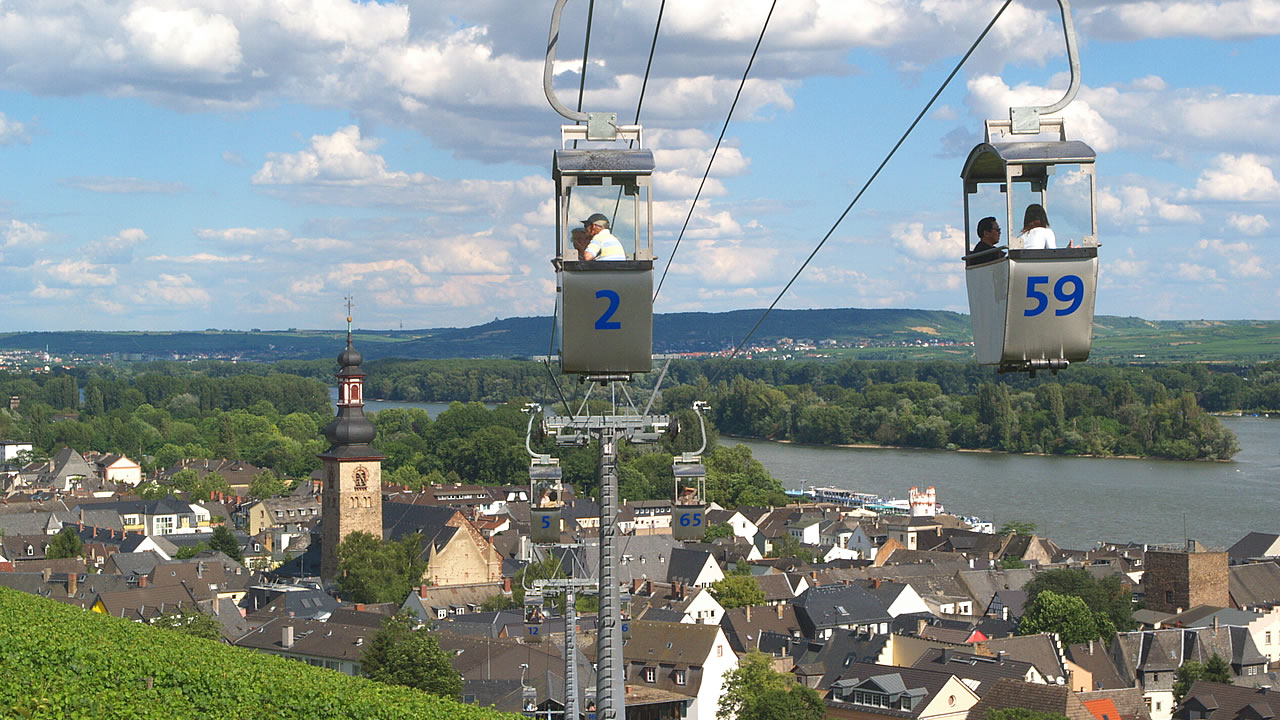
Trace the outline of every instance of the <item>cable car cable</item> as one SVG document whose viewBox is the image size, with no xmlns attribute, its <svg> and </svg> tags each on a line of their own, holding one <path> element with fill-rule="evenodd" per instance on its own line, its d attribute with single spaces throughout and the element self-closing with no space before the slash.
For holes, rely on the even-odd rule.
<svg viewBox="0 0 1280 720">
<path fill-rule="evenodd" d="M 734 110 L 744 88 L 750 70 L 755 60 L 772 15 L 776 5 L 777 0 L 773 1 L 752 54 L 744 72 L 743 77 L 727 116 L 718 139 L 709 160 L 705 171 L 676 242 L 668 259 L 654 295 L 655 302 L 662 288 L 663 283 L 690 221 L 693 212 L 703 189 L 713 163 L 726 133 Z"/>
<path fill-rule="evenodd" d="M 729 363 L 729 362 L 748 341 L 835 231 L 879 174 L 898 150 L 989 32 L 1012 0 L 1006 0 L 965 54 L 876 169 L 778 295 L 743 339 L 733 350 L 710 381 L 712 386 Z"/>
<path fill-rule="evenodd" d="M 633 124 L 638 126 L 644 97 L 655 54 L 657 40 L 659 36 L 662 19 L 664 13 L 666 0 L 662 0 L 656 22 L 648 60 L 637 103 L 637 107 Z M 617 197 L 612 217 L 616 218 L 622 195 L 622 189 L 620 188 Z M 628 140 L 628 148 L 634 148 L 636 140 Z"/>
<path fill-rule="evenodd" d="M 593 22 L 594 0 L 590 0 L 588 8 L 588 12 L 583 54 L 582 65 L 580 73 L 580 83 L 577 107 L 578 112 L 582 111 L 586 72 L 588 64 L 588 57 L 592 26 Z M 574 148 L 576 149 L 578 145 L 578 141 L 574 139 Z"/>
</svg>

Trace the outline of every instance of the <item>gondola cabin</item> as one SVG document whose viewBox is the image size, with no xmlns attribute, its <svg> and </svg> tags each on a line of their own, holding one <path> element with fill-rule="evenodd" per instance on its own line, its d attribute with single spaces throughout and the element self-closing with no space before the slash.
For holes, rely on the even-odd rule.
<svg viewBox="0 0 1280 720">
<path fill-rule="evenodd" d="M 626 377 L 651 370 L 652 340 L 653 255 L 651 177 L 655 167 L 651 151 L 642 149 L 562 149 L 554 152 L 553 171 L 557 203 L 557 241 L 554 262 L 557 272 L 561 345 L 560 362 L 562 372 L 607 378 Z M 640 131 L 637 125 L 619 128 L 618 139 L 628 139 L 625 131 L 631 130 L 638 141 Z M 594 252 L 586 250 L 588 240 L 599 240 Z M 586 235 L 575 242 L 575 231 L 585 231 Z M 575 126 L 564 126 L 565 139 Z"/>
<path fill-rule="evenodd" d="M 676 495 L 673 505 L 671 525 L 673 539 L 684 542 L 700 542 L 706 533 L 706 511 L 708 507 L 705 497 L 706 470 L 699 457 L 677 456 L 673 465 Z"/>
<path fill-rule="evenodd" d="M 1003 220 L 1008 250 L 972 251 L 965 256 L 967 290 L 977 361 L 1009 371 L 1059 370 L 1090 355 L 1098 265 L 1095 153 L 1085 142 L 1067 140 L 1061 119 L 1041 119 L 1043 125 L 1057 130 L 1059 140 L 998 142 L 993 134 L 1008 129 L 1009 121 L 987 121 L 987 140 L 972 150 L 963 166 L 965 227 L 970 229 L 971 246 L 976 245 L 976 222 L 985 214 Z M 1030 249 L 1020 235 L 1027 205 L 1034 203 L 1044 208 L 1057 242 L 1057 249 Z M 1050 181 L 1054 176 L 1054 193 L 1049 193 Z"/>
<path fill-rule="evenodd" d="M 530 471 L 531 491 L 530 514 L 530 538 L 532 542 L 542 544 L 552 544 L 559 543 L 561 538 L 563 499 L 562 471 L 557 459 L 544 456 L 540 456 L 531 463 Z"/>
</svg>

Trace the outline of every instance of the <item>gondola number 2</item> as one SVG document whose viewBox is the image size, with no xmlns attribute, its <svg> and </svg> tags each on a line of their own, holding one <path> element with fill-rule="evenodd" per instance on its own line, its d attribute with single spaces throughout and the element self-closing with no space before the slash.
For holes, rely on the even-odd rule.
<svg viewBox="0 0 1280 720">
<path fill-rule="evenodd" d="M 598 299 L 604 298 L 608 300 L 608 305 L 600 317 L 595 321 L 594 329 L 599 330 L 612 330 L 621 329 L 621 322 L 611 319 L 617 311 L 620 303 L 620 296 L 616 291 L 608 289 L 597 290 L 594 296 Z"/>
<path fill-rule="evenodd" d="M 1069 315 L 1078 309 L 1084 298 L 1084 283 L 1078 275 L 1067 274 L 1058 279 L 1053 288 L 1054 298 L 1067 306 L 1054 309 L 1054 316 L 1062 316 Z M 1050 278 L 1046 276 L 1027 276 L 1027 299 L 1034 299 L 1037 303 L 1034 307 L 1024 310 L 1024 316 L 1033 317 L 1041 314 L 1047 309 L 1049 302 L 1049 296 L 1038 287 L 1049 283 Z"/>
</svg>

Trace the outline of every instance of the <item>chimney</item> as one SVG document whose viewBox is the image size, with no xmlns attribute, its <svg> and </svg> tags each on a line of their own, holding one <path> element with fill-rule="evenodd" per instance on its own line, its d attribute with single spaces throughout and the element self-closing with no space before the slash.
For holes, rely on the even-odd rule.
<svg viewBox="0 0 1280 720">
<path fill-rule="evenodd" d="M 419 598 L 424 599 L 428 597 L 428 585 L 423 584 L 418 587 L 419 593 Z M 504 591 L 509 591 L 511 579 L 506 579 L 504 582 Z"/>
<path fill-rule="evenodd" d="M 1003 661 L 1007 655 L 1007 651 L 1003 650 L 999 650 L 997 653 L 997 661 Z"/>
<path fill-rule="evenodd" d="M 366 607 L 365 603 L 357 603 L 353 606 L 356 612 L 364 612 Z"/>
<path fill-rule="evenodd" d="M 745 608 L 745 618 L 748 623 L 751 621 L 751 614 L 752 606 L 748 604 Z"/>
<path fill-rule="evenodd" d="M 291 624 L 282 629 L 282 639 L 281 643 L 283 648 L 290 649 L 294 646 L 294 628 Z"/>
<path fill-rule="evenodd" d="M 872 590 L 879 589 L 881 584 L 881 578 L 872 578 Z"/>
<path fill-rule="evenodd" d="M 75 597 L 78 589 L 78 575 L 75 571 L 68 573 L 67 588 L 68 597 Z"/>
<path fill-rule="evenodd" d="M 777 619 L 783 619 L 785 606 L 784 604 L 779 604 L 776 606 L 777 610 Z"/>
<path fill-rule="evenodd" d="M 1216 613 L 1213 617 L 1213 633 L 1216 637 L 1219 627 L 1219 619 Z"/>
<path fill-rule="evenodd" d="M 638 593 L 642 586 L 642 580 L 639 578 L 633 578 L 631 585 L 631 590 L 632 594 L 638 594 Z"/>
<path fill-rule="evenodd" d="M 513 581 L 511 577 L 508 577 L 503 579 L 503 590 L 506 594 L 512 592 L 512 583 Z"/>
<path fill-rule="evenodd" d="M 646 595 L 652 595 L 652 583 L 650 580 L 646 579 L 644 583 L 644 591 Z"/>
<path fill-rule="evenodd" d="M 923 618 L 919 618 L 917 622 L 917 635 L 922 636 L 928 624 L 927 620 Z"/>
<path fill-rule="evenodd" d="M 1088 644 L 1088 652 L 1091 657 L 1094 653 L 1094 643 L 1095 641 L 1091 639 Z"/>
<path fill-rule="evenodd" d="M 46 566 L 42 571 L 42 576 L 43 582 L 48 583 L 51 577 L 52 569 Z"/>
<path fill-rule="evenodd" d="M 148 576 L 144 575 L 139 576 L 139 588 L 144 588 L 148 587 Z"/>
</svg>

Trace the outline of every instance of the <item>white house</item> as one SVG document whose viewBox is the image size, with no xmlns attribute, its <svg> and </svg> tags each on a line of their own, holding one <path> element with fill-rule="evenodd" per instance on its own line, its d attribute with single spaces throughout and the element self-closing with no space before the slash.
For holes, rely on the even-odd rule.
<svg viewBox="0 0 1280 720">
<path fill-rule="evenodd" d="M 654 688 L 690 698 L 684 720 L 714 720 L 717 716 L 717 706 L 724 689 L 725 675 L 738 667 L 737 656 L 719 625 L 684 625 L 675 623 L 638 620 L 631 623 L 631 637 L 623 647 L 625 683 L 640 688 Z"/>
</svg>

